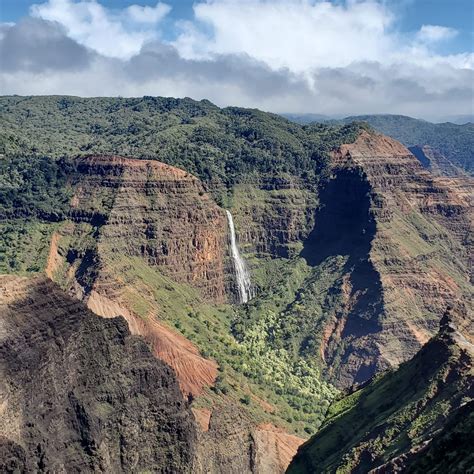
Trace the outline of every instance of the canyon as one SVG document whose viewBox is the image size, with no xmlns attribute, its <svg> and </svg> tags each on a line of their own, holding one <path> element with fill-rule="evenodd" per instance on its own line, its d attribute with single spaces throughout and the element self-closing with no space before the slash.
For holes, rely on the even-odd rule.
<svg viewBox="0 0 474 474">
<path fill-rule="evenodd" d="M 469 344 L 473 342 L 472 292 L 470 269 L 472 265 L 472 178 L 434 176 L 401 144 L 368 128 L 299 127 L 273 115 L 241 109 L 219 109 L 206 101 L 148 99 L 103 100 L 111 115 L 103 113 L 99 120 L 112 121 L 99 132 L 89 132 L 101 101 L 95 104 L 85 122 L 79 122 L 81 147 L 64 131 L 64 138 L 37 142 L 38 148 L 53 155 L 45 182 L 31 186 L 32 200 L 25 202 L 13 187 L 2 202 L 1 223 L 13 245 L 3 251 L 2 269 L 21 276 L 2 276 L 3 354 L 24 344 L 36 351 L 49 344 L 61 351 L 64 338 L 78 343 L 63 350 L 80 359 L 80 374 L 89 363 L 83 333 L 93 327 L 104 348 L 103 360 L 90 380 L 100 377 L 118 348 L 102 341 L 116 330 L 122 335 L 110 342 L 127 348 L 109 377 L 111 386 L 118 389 L 115 380 L 135 359 L 163 374 L 159 381 L 147 374 L 147 383 L 132 382 L 133 399 L 148 398 L 143 417 L 151 410 L 149 428 L 161 432 L 151 406 L 163 406 L 170 451 L 176 449 L 176 467 L 153 458 L 150 451 L 163 452 L 159 435 L 154 448 L 145 444 L 132 461 L 125 454 L 120 465 L 107 464 L 117 459 L 117 442 L 95 426 L 114 427 L 124 399 L 114 400 L 112 414 L 95 391 L 84 392 L 87 427 L 61 414 L 66 424 L 86 434 L 90 450 L 72 454 L 79 464 L 97 470 L 163 467 L 161 472 L 284 472 L 299 446 L 322 424 L 330 405 L 341 393 L 411 359 L 436 334 L 446 306 L 453 306 L 453 323 Z M 17 465 L 43 460 L 53 470 L 58 444 L 45 445 L 43 424 L 17 427 L 1 447 Z M 54 99 L 33 100 L 29 102 L 38 131 L 56 112 Z M 9 396 L 2 417 L 13 427 L 27 401 Z M 67 379 L 52 396 L 60 407 L 69 405 L 67 394 L 80 382 Z M 64 367 L 63 355 L 47 354 L 43 367 L 57 378 Z M 144 131 L 139 142 L 133 132 L 114 133 L 117 122 L 126 131 L 129 111 L 138 130 Z M 29 340 L 21 342 L 18 328 L 28 333 L 27 320 L 37 320 Z M 89 103 L 71 100 L 70 111 L 59 110 L 72 120 L 76 106 L 87 107 Z M 41 380 L 32 379 L 41 398 L 48 391 Z M 27 126 L 20 137 L 26 144 L 36 133 Z M 21 382 L 11 370 L 7 379 L 10 388 Z M 32 193 L 43 185 L 46 190 L 41 200 Z M 33 442 L 38 442 L 45 455 L 34 453 Z M 124 412 L 136 422 L 133 405 Z M 51 199 L 55 212 L 40 206 Z M 5 148 L 23 143 L 15 138 Z M 8 107 L 26 107 L 11 100 Z M 68 152 L 67 163 L 57 158 Z M 133 452 L 135 438 L 127 444 Z M 25 163 L 12 161 L 12 168 Z M 162 140 L 158 149 L 152 140 Z M 37 179 L 25 171 L 26 179 Z"/>
</svg>

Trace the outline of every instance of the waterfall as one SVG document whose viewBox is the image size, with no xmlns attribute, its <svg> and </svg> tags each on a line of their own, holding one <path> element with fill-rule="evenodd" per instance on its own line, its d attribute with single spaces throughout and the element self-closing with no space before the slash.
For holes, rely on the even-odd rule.
<svg viewBox="0 0 474 474">
<path fill-rule="evenodd" d="M 239 296 L 239 302 L 244 303 L 248 302 L 252 296 L 250 276 L 245 263 L 240 254 L 236 241 L 235 229 L 232 214 L 226 209 L 227 218 L 230 231 L 230 235 L 231 251 L 236 277 Z"/>
</svg>

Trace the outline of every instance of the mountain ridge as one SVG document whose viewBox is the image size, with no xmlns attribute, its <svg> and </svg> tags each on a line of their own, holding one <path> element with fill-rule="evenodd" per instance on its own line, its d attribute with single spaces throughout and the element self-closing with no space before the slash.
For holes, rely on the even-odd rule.
<svg viewBox="0 0 474 474">
<path fill-rule="evenodd" d="M 330 408 L 328 417 L 317 435 L 301 447 L 288 469 L 287 473 L 327 472 L 388 472 L 403 470 L 407 472 L 427 472 L 419 469 L 428 461 L 427 455 L 436 456 L 452 472 L 462 472 L 462 466 L 468 466 L 470 429 L 469 424 L 464 429 L 464 440 L 458 445 L 451 445 L 450 449 L 462 453 L 458 458 L 451 452 L 437 452 L 433 445 L 443 438 L 447 439 L 460 424 L 461 413 L 472 413 L 472 397 L 474 393 L 474 371 L 473 367 L 474 345 L 465 339 L 456 329 L 447 312 L 441 320 L 439 333 L 429 341 L 413 359 L 403 364 L 396 370 L 379 375 L 371 382 L 337 402 Z"/>
<path fill-rule="evenodd" d="M 404 115 L 388 114 L 375 114 L 357 115 L 334 119 L 320 117 L 313 120 L 312 114 L 303 114 L 295 118 L 288 114 L 282 114 L 287 118 L 301 124 L 310 124 L 314 122 L 320 122 L 334 124 L 345 124 L 353 122 L 366 122 L 376 130 L 397 140 L 409 148 L 420 161 L 424 167 L 430 170 L 434 175 L 455 177 L 467 174 L 472 176 L 474 165 L 474 158 L 472 152 L 474 148 L 474 124 L 472 120 L 465 123 L 442 122 L 436 123 Z"/>
</svg>

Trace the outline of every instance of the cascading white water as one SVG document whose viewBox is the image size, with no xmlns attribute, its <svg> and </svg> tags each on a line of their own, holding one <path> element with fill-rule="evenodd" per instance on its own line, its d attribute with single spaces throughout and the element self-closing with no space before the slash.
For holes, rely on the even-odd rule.
<svg viewBox="0 0 474 474">
<path fill-rule="evenodd" d="M 227 218 L 230 231 L 230 235 L 231 251 L 236 277 L 239 296 L 239 302 L 244 303 L 248 302 L 253 295 L 251 286 L 250 275 L 247 269 L 245 262 L 240 255 L 236 240 L 235 229 L 232 214 L 226 209 Z"/>
</svg>

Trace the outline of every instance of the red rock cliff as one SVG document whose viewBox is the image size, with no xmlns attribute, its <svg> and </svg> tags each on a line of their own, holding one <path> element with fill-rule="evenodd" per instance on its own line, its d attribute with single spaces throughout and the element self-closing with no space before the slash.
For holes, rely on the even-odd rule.
<svg viewBox="0 0 474 474">
<path fill-rule="evenodd" d="M 339 211 L 330 201 L 345 201 L 344 207 L 358 217 L 358 223 L 364 216 L 365 224 L 352 235 L 350 245 L 352 255 L 358 255 L 351 275 L 347 276 L 340 290 L 345 295 L 345 302 L 336 316 L 327 324 L 322 346 L 322 354 L 328 364 L 330 373 L 342 385 L 364 381 L 377 370 L 397 365 L 413 356 L 422 345 L 436 332 L 440 316 L 449 303 L 458 309 L 458 324 L 468 336 L 473 336 L 472 289 L 469 280 L 472 220 L 471 200 L 473 185 L 472 180 L 462 179 L 436 178 L 424 169 L 408 150 L 399 143 L 387 137 L 363 132 L 354 144 L 342 146 L 333 156 L 332 165 L 333 177 L 328 187 L 333 190 L 322 196 L 328 216 L 318 225 L 345 222 L 337 219 Z M 335 357 L 338 351 L 344 346 L 342 359 Z M 344 231 L 341 227 L 333 236 Z"/>
</svg>

